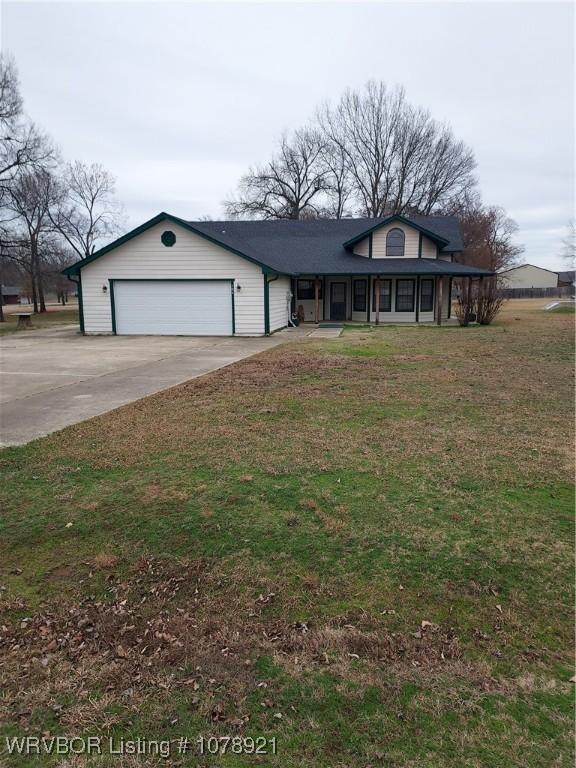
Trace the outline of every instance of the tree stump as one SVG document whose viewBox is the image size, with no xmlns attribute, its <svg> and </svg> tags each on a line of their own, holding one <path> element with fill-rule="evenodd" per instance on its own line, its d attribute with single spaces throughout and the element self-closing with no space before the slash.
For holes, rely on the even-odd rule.
<svg viewBox="0 0 576 768">
<path fill-rule="evenodd" d="M 19 313 L 18 318 L 17 329 L 19 330 L 28 329 L 32 327 L 31 319 L 32 315 L 29 313 Z"/>
</svg>

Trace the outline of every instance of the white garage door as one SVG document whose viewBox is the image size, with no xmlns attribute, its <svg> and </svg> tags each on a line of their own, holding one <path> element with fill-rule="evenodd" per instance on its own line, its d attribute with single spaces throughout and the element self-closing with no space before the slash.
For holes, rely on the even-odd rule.
<svg viewBox="0 0 576 768">
<path fill-rule="evenodd" d="M 231 281 L 179 281 L 175 280 L 141 281 L 120 280 L 113 283 L 116 334 L 171 335 L 233 335 Z"/>
</svg>

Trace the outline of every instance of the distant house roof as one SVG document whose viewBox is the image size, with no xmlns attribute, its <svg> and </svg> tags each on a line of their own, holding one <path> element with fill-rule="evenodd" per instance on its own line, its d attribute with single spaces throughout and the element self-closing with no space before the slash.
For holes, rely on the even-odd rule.
<svg viewBox="0 0 576 768">
<path fill-rule="evenodd" d="M 492 275 L 492 271 L 447 261 L 425 258 L 371 259 L 351 253 L 350 245 L 368 236 L 374 229 L 396 220 L 403 221 L 426 233 L 439 244 L 442 253 L 456 253 L 463 250 L 458 220 L 454 217 L 423 216 L 389 217 L 378 219 L 344 219 L 229 221 L 187 221 L 166 213 L 162 213 L 85 259 L 65 269 L 64 274 L 74 274 L 91 262 L 151 227 L 163 221 L 175 223 L 234 253 L 260 265 L 264 270 L 288 275 L 313 274 L 373 274 L 378 273 L 471 276 Z"/>
<path fill-rule="evenodd" d="M 6 296 L 9 295 L 20 295 L 20 288 L 19 288 L 15 286 L 2 286 L 0 287 L 2 295 Z"/>
<path fill-rule="evenodd" d="M 576 270 L 569 270 L 567 271 L 558 272 L 558 277 L 561 282 L 573 283 L 576 279 Z"/>
<path fill-rule="evenodd" d="M 499 271 L 499 274 L 506 274 L 514 271 L 521 268 L 530 267 L 551 273 L 552 274 L 560 274 L 552 270 L 547 269 L 540 266 L 527 263 L 516 265 L 506 270 Z"/>
</svg>

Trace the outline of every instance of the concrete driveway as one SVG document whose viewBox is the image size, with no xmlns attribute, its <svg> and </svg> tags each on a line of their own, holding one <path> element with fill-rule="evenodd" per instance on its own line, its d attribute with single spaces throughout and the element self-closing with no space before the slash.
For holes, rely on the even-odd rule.
<svg viewBox="0 0 576 768">
<path fill-rule="evenodd" d="M 18 445 L 212 371 L 301 336 L 302 329 L 286 330 L 267 338 L 94 336 L 81 337 L 75 326 L 41 331 L 26 331 L 8 335 L 0 339 L 0 446 Z"/>
</svg>

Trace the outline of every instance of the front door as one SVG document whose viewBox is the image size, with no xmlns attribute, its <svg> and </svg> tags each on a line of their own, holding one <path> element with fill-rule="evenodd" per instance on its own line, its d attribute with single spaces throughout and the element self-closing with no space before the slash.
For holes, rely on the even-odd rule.
<svg viewBox="0 0 576 768">
<path fill-rule="evenodd" d="M 346 284 L 342 282 L 333 282 L 330 286 L 330 320 L 339 321 L 344 321 L 346 318 Z"/>
</svg>

